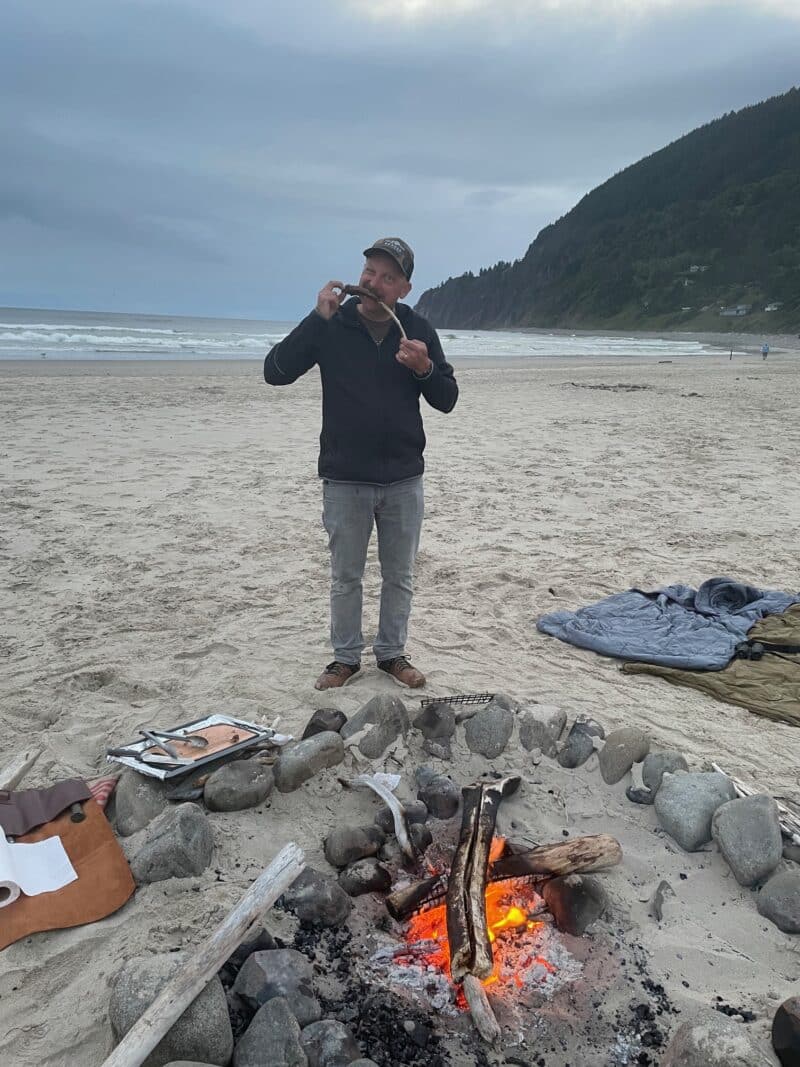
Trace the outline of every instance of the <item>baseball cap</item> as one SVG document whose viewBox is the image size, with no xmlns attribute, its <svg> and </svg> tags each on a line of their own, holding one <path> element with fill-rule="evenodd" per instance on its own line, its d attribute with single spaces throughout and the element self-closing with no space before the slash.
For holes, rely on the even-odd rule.
<svg viewBox="0 0 800 1067">
<path fill-rule="evenodd" d="M 414 253 L 408 244 L 400 238 L 394 237 L 384 237 L 377 240 L 368 248 L 364 250 L 364 255 L 369 256 L 375 253 L 385 253 L 395 260 L 406 278 L 410 281 L 414 266 Z"/>
</svg>

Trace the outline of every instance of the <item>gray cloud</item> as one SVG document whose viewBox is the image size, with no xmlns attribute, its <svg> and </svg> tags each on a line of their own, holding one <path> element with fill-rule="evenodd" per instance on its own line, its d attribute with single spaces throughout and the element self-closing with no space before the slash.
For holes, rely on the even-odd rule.
<svg viewBox="0 0 800 1067">
<path fill-rule="evenodd" d="M 789 88 L 796 80 L 800 22 L 760 7 L 676 4 L 633 19 L 591 18 L 581 3 L 544 14 L 533 3 L 450 15 L 442 7 L 434 20 L 372 19 L 351 7 L 308 1 L 283 12 L 241 0 L 222 8 L 205 0 L 29 2 L 5 0 L 0 55 L 0 136 L 5 158 L 0 181 L 0 302 L 290 318 L 302 315 L 327 277 L 356 278 L 363 244 L 382 233 L 402 233 L 417 247 L 417 292 L 453 274 L 520 256 L 540 228 L 560 216 L 594 185 L 705 121 Z"/>
</svg>

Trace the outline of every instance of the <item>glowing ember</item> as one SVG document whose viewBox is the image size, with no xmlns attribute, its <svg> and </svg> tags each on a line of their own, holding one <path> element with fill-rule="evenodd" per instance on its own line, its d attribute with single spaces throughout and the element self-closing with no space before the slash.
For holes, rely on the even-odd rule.
<svg viewBox="0 0 800 1067">
<path fill-rule="evenodd" d="M 484 986 L 492 986 L 494 993 L 521 988 L 533 970 L 555 973 L 556 967 L 535 951 L 540 931 L 544 924 L 532 917 L 544 908 L 543 900 L 530 883 L 522 878 L 512 882 L 492 883 L 487 887 L 486 896 L 487 923 L 492 944 L 494 966 L 492 974 L 482 982 Z M 435 968 L 450 979 L 448 940 L 446 924 L 446 909 L 444 904 L 414 915 L 408 924 L 405 938 L 415 962 Z M 464 1006 L 459 986 L 458 1004 Z"/>
</svg>

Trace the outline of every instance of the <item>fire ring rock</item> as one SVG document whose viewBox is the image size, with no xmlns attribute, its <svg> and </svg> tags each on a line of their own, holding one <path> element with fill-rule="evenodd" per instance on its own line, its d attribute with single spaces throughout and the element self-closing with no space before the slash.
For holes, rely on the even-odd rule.
<svg viewBox="0 0 800 1067">
<path fill-rule="evenodd" d="M 350 865 L 339 873 L 339 884 L 349 896 L 353 897 L 373 892 L 388 892 L 391 886 L 392 880 L 388 870 L 374 859 L 362 859 Z"/>
<path fill-rule="evenodd" d="M 478 711 L 465 723 L 465 740 L 470 751 L 483 755 L 486 759 L 495 759 L 504 751 L 513 731 L 515 717 L 513 709 L 505 699 L 496 697 L 492 701 Z"/>
<path fill-rule="evenodd" d="M 301 739 L 305 740 L 322 732 L 340 732 L 342 728 L 347 722 L 347 716 L 337 708 L 322 708 L 315 710 L 304 731 Z"/>
<path fill-rule="evenodd" d="M 393 695 L 380 694 L 372 698 L 342 727 L 341 735 L 344 739 L 348 739 L 363 730 L 368 726 L 373 726 L 358 743 L 360 753 L 371 760 L 381 756 L 387 747 L 402 734 L 407 734 L 410 724 L 408 712 L 402 700 Z"/>
<path fill-rule="evenodd" d="M 688 772 L 688 765 L 686 760 L 680 752 L 673 750 L 660 751 L 648 753 L 643 762 L 642 769 L 642 777 L 643 785 L 652 791 L 654 797 L 660 787 L 664 773 L 676 773 L 680 771 Z"/>
<path fill-rule="evenodd" d="M 322 1009 L 313 991 L 313 968 L 308 958 L 295 949 L 275 949 L 255 952 L 246 960 L 232 988 L 233 995 L 241 1000 L 249 1010 L 254 1012 L 274 998 L 285 998 L 296 1021 L 302 1027 L 321 1019 Z"/>
<path fill-rule="evenodd" d="M 204 801 L 209 811 L 226 812 L 242 810 L 256 806 L 266 800 L 272 791 L 274 783 L 272 770 L 255 760 L 236 760 L 222 767 L 212 773 L 204 787 Z"/>
<path fill-rule="evenodd" d="M 214 976 L 174 1024 L 143 1063 L 143 1067 L 161 1067 L 179 1057 L 191 1057 L 200 1061 L 220 1065 L 229 1063 L 233 1052 L 233 1037 L 224 990 L 218 977 Z M 184 953 L 133 958 L 126 961 L 113 980 L 108 1012 L 113 1033 L 117 1044 L 155 999 L 186 958 Z"/>
<path fill-rule="evenodd" d="M 237 1044 L 233 1061 L 234 1067 L 291 1067 L 307 1067 L 308 1060 L 301 1043 L 302 1036 L 301 1029 L 285 998 L 276 997 L 266 1002 L 256 1013 L 250 1025 Z"/>
<path fill-rule="evenodd" d="M 647 756 L 650 746 L 650 740 L 642 731 L 634 727 L 623 727 L 608 734 L 603 748 L 599 753 L 599 766 L 604 782 L 609 785 L 618 783 L 631 769 L 634 763 L 639 763 Z"/>
<path fill-rule="evenodd" d="M 712 835 L 739 883 L 744 886 L 752 886 L 762 881 L 776 869 L 782 858 L 783 843 L 777 804 L 771 796 L 756 795 L 730 801 L 719 807 L 712 818 Z"/>
<path fill-rule="evenodd" d="M 608 898 L 598 879 L 585 875 L 573 874 L 548 880 L 543 889 L 543 896 L 558 928 L 562 932 L 577 936 L 582 935 L 594 921 L 602 915 L 608 906 Z"/>
<path fill-rule="evenodd" d="M 205 813 L 195 804 L 185 803 L 164 812 L 153 821 L 145 832 L 145 841 L 130 863 L 131 870 L 137 883 L 142 884 L 157 882 L 173 877 L 187 877 L 201 874 L 211 862 L 214 844 L 211 826 Z"/>
<path fill-rule="evenodd" d="M 800 997 L 789 998 L 780 1005 L 774 1017 L 772 1028 L 772 1037 L 773 1047 L 783 1067 L 796 1067 L 800 1062 Z"/>
<path fill-rule="evenodd" d="M 385 841 L 385 833 L 375 824 L 362 827 L 335 826 L 327 836 L 324 843 L 325 857 L 332 866 L 343 868 L 358 860 L 376 855 Z"/>
<path fill-rule="evenodd" d="M 800 933 L 800 871 L 795 869 L 781 872 L 773 876 L 759 893 L 756 902 L 758 913 L 771 921 L 783 932 L 795 934 Z"/>
<path fill-rule="evenodd" d="M 586 722 L 575 722 L 572 727 L 565 742 L 557 756 L 557 761 L 563 768 L 574 769 L 583 765 L 589 758 L 594 750 L 594 739 L 597 734 L 592 732 Z"/>
<path fill-rule="evenodd" d="M 519 736 L 521 745 L 528 751 L 538 748 L 546 756 L 553 758 L 557 755 L 557 743 L 566 724 L 566 712 L 557 706 L 549 705 L 532 705 L 524 708 L 519 716 Z"/>
<path fill-rule="evenodd" d="M 351 898 L 346 894 L 335 879 L 311 868 L 306 867 L 283 895 L 282 900 L 285 906 L 295 913 L 302 924 L 315 926 L 338 927 L 346 921 L 353 906 Z"/>
<path fill-rule="evenodd" d="M 129 836 L 144 828 L 168 806 L 166 795 L 169 787 L 164 782 L 146 777 L 132 770 L 125 770 L 121 776 L 113 795 L 115 829 L 120 836 Z"/>
<path fill-rule="evenodd" d="M 735 789 L 727 777 L 717 772 L 697 772 L 684 774 L 665 774 L 655 799 L 655 809 L 661 826 L 687 852 L 696 851 L 711 840 L 711 822 L 714 813 L 720 805 L 736 797 Z"/>
<path fill-rule="evenodd" d="M 433 703 L 428 705 L 413 719 L 413 726 L 421 731 L 425 739 L 429 740 L 450 739 L 455 732 L 455 713 L 452 705 L 443 703 Z"/>
<path fill-rule="evenodd" d="M 344 758 L 344 744 L 341 735 L 332 731 L 324 731 L 283 750 L 273 768 L 275 784 L 278 790 L 283 793 L 293 792 L 320 770 L 339 764 Z"/>
<path fill-rule="evenodd" d="M 343 1024 L 335 1020 L 325 1019 L 311 1024 L 302 1031 L 301 1040 L 303 1048 L 308 1058 L 309 1067 L 340 1067 L 351 1063 L 361 1057 L 361 1052 L 352 1034 Z"/>
<path fill-rule="evenodd" d="M 672 1037 L 661 1061 L 661 1067 L 769 1067 L 772 1060 L 768 1058 L 754 1045 L 746 1029 L 716 1012 L 712 1011 L 694 1023 L 686 1022 L 679 1027 Z"/>
<path fill-rule="evenodd" d="M 432 817 L 442 820 L 446 820 L 452 818 L 458 810 L 460 799 L 460 790 L 452 780 L 446 776 L 436 774 L 426 767 L 420 767 L 417 772 L 417 781 L 420 787 L 418 791 L 418 797 L 426 806 Z"/>
</svg>

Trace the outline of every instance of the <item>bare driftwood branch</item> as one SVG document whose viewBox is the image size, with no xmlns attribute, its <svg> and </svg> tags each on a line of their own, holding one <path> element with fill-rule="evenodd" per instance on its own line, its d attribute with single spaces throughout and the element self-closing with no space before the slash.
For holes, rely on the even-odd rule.
<svg viewBox="0 0 800 1067">
<path fill-rule="evenodd" d="M 420 857 L 410 833 L 405 809 L 393 792 L 380 779 L 377 775 L 364 774 L 351 779 L 339 778 L 340 783 L 347 787 L 362 787 L 370 789 L 386 804 L 392 814 L 395 833 L 403 854 L 413 863 L 417 863 Z"/>
<path fill-rule="evenodd" d="M 790 838 L 794 844 L 800 845 L 800 817 L 790 809 L 775 798 L 777 804 L 781 828 L 784 835 Z M 712 768 L 719 773 L 729 778 L 737 793 L 741 797 L 747 797 L 760 794 L 770 795 L 766 790 L 752 787 L 725 771 L 715 763 L 712 762 Z"/>
<path fill-rule="evenodd" d="M 104 1062 L 103 1067 L 139 1067 L 239 944 L 255 921 L 267 911 L 303 870 L 305 863 L 302 850 L 294 843 L 288 843 L 250 887 L 240 901 L 212 935 L 171 979 L 158 996 Z"/>
<path fill-rule="evenodd" d="M 387 312 L 397 325 L 404 340 L 408 338 L 399 319 L 393 311 L 366 288 L 355 285 L 344 285 L 343 292 L 348 295 L 353 295 L 363 297 L 367 297 L 375 301 L 383 310 Z"/>
<path fill-rule="evenodd" d="M 621 863 L 622 851 L 618 841 L 609 835 L 602 834 L 583 837 L 537 847 L 531 850 L 501 858 L 490 865 L 488 881 L 493 882 L 516 877 L 524 877 L 543 882 L 551 878 L 572 873 L 597 871 Z M 447 880 L 442 874 L 395 891 L 386 898 L 387 909 L 395 920 L 404 921 L 416 912 L 444 902 Z"/>
</svg>

